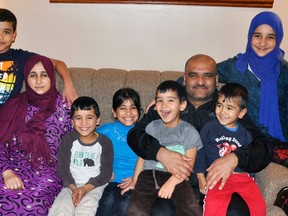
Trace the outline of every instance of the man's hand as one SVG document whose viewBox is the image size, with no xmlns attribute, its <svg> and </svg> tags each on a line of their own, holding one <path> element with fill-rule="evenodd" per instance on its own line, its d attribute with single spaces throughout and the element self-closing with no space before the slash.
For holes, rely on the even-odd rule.
<svg viewBox="0 0 288 216">
<path fill-rule="evenodd" d="M 230 153 L 221 158 L 216 159 L 212 165 L 207 169 L 208 173 L 206 178 L 207 182 L 206 187 L 212 190 L 219 180 L 223 180 L 222 181 L 219 187 L 219 190 L 222 190 L 226 182 L 238 164 L 238 160 L 237 156 L 233 153 Z"/>
<path fill-rule="evenodd" d="M 9 189 L 14 190 L 25 189 L 24 183 L 23 182 L 20 177 L 11 170 L 7 170 L 2 173 L 4 174 L 2 174 L 5 185 L 6 188 Z"/>
<path fill-rule="evenodd" d="M 155 103 L 155 99 L 154 99 L 146 106 L 145 113 L 149 113 L 148 112 L 151 106 L 153 106 Z"/>
<path fill-rule="evenodd" d="M 191 175 L 192 169 L 192 167 L 188 162 L 192 159 L 188 157 L 179 153 L 168 150 L 166 148 L 162 147 L 163 148 L 160 148 L 157 154 L 157 160 L 161 162 L 163 166 L 167 169 L 167 171 L 176 177 L 181 180 L 188 180 L 190 175 Z"/>
</svg>

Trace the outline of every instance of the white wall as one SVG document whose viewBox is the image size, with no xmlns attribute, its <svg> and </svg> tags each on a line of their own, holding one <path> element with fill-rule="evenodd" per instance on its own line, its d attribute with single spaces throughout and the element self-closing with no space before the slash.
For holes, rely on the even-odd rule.
<svg viewBox="0 0 288 216">
<path fill-rule="evenodd" d="M 183 70 L 185 61 L 195 53 L 205 53 L 214 57 L 217 62 L 225 59 L 245 50 L 247 33 L 251 19 L 258 13 L 265 10 L 271 10 L 277 13 L 282 19 L 286 34 L 282 42 L 282 48 L 288 53 L 288 0 L 274 0 L 273 9 L 259 8 L 219 7 L 195 6 L 119 4 L 69 4 L 49 3 L 49 0 L 0 0 L 0 7 L 10 9 L 18 19 L 18 36 L 13 48 L 20 48 L 39 53 L 65 61 L 69 67 L 92 67 L 96 68 L 109 67 L 129 69 Z"/>
</svg>

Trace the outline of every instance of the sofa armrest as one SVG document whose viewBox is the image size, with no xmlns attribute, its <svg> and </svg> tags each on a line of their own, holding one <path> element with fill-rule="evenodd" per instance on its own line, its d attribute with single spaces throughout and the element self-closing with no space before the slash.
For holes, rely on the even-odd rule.
<svg viewBox="0 0 288 216">
<path fill-rule="evenodd" d="M 283 215 L 285 215 L 284 211 L 282 211 L 279 207 L 273 206 L 278 193 L 283 187 L 288 186 L 288 168 L 285 167 L 281 165 L 271 162 L 265 169 L 260 172 L 256 174 L 256 180 L 259 187 L 266 202 L 267 208 L 267 215 L 275 215 L 273 209 L 277 210 L 277 211 L 281 210 L 283 213 Z"/>
</svg>

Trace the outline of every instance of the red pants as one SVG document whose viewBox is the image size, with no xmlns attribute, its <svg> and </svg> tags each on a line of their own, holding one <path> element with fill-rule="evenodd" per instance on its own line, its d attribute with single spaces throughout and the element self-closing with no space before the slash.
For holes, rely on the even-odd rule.
<svg viewBox="0 0 288 216">
<path fill-rule="evenodd" d="M 218 188 L 221 182 L 219 181 L 212 190 L 208 190 L 208 192 L 204 200 L 204 216 L 226 216 L 227 209 L 231 199 L 232 194 L 235 192 L 239 194 L 243 198 L 247 204 L 249 208 L 251 216 L 266 216 L 266 204 L 262 196 L 261 192 L 253 178 L 246 173 L 240 174 L 232 174 L 227 181 L 223 189 L 219 190 Z"/>
</svg>

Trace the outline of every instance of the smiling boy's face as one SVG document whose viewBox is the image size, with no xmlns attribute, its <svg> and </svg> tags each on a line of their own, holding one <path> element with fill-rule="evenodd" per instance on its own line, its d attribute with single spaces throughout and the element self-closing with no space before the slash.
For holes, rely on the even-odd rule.
<svg viewBox="0 0 288 216">
<path fill-rule="evenodd" d="M 180 101 L 176 92 L 171 90 L 162 93 L 158 91 L 156 95 L 155 107 L 154 108 L 157 112 L 161 118 L 163 122 L 166 127 L 173 127 L 177 126 L 180 120 L 180 112 L 184 110 L 186 107 L 187 103 L 186 101 L 180 102 Z"/>
<path fill-rule="evenodd" d="M 235 128 L 237 120 L 243 118 L 244 115 L 246 114 L 247 110 L 246 108 L 242 109 L 239 104 L 240 104 L 239 100 L 241 100 L 237 97 L 231 98 L 227 98 L 223 95 L 219 95 L 218 98 L 216 105 L 215 112 L 216 116 L 220 123 L 222 125 L 228 128 Z"/>
<path fill-rule="evenodd" d="M 16 31 L 14 31 L 13 27 L 12 22 L 3 21 L 5 22 L 0 22 L 0 53 L 4 53 L 9 50 L 12 45 L 15 41 L 17 35 Z"/>
<path fill-rule="evenodd" d="M 74 112 L 73 117 L 73 124 L 75 129 L 80 135 L 80 140 L 85 143 L 90 143 L 94 142 L 95 138 L 95 134 L 94 132 L 96 128 L 97 124 L 98 126 L 100 122 L 100 118 L 97 118 L 94 109 L 91 108 L 90 110 L 83 110 L 79 109 Z"/>
</svg>

